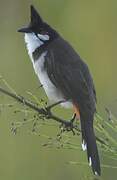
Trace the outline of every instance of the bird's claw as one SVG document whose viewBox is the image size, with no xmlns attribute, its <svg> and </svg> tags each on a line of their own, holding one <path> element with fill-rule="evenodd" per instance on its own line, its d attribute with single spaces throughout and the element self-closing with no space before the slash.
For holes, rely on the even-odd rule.
<svg viewBox="0 0 117 180">
<path fill-rule="evenodd" d="M 73 125 L 76 115 L 75 113 L 74 115 L 70 121 L 66 121 L 63 125 L 63 122 L 60 126 L 61 130 L 61 133 L 67 131 L 67 132 L 70 131 L 74 134 L 72 135 L 75 135 L 74 127 L 74 123 Z"/>
</svg>

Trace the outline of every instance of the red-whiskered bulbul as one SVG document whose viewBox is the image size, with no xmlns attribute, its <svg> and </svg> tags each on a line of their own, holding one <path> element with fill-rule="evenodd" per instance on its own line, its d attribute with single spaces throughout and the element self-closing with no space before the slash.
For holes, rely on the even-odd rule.
<svg viewBox="0 0 117 180">
<path fill-rule="evenodd" d="M 93 81 L 88 67 L 85 63 L 77 53 L 67 41 L 62 38 L 58 32 L 51 27 L 44 21 L 42 19 L 34 7 L 31 4 L 31 20 L 28 26 L 20 29 L 17 31 L 25 33 L 25 40 L 29 55 L 33 64 L 34 69 L 49 99 L 57 102 L 63 100 L 64 102 L 60 104 L 67 107 L 72 106 L 78 118 L 80 116 L 82 135 L 82 146 L 83 150 L 87 150 L 88 161 L 90 166 L 92 166 L 93 173 L 96 175 L 100 175 L 101 174 L 99 157 L 96 142 L 93 126 L 94 115 L 96 111 L 96 94 Z"/>
</svg>

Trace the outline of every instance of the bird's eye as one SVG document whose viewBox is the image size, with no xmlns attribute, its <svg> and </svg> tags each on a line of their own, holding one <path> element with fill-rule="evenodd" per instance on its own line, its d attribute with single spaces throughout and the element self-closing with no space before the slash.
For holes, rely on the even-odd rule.
<svg viewBox="0 0 117 180">
<path fill-rule="evenodd" d="M 48 35 L 48 32 L 44 30 L 43 30 L 39 33 L 43 35 Z"/>
</svg>

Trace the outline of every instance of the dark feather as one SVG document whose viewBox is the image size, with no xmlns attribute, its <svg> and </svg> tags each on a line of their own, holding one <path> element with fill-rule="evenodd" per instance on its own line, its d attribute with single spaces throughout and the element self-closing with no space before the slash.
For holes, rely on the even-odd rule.
<svg viewBox="0 0 117 180">
<path fill-rule="evenodd" d="M 96 95 L 94 86 L 92 78 L 88 68 L 86 64 L 82 61 L 80 57 L 68 43 L 64 40 L 59 37 L 49 44 L 49 45 L 47 49 L 47 54 L 45 58 L 45 68 L 49 77 L 52 82 L 62 93 L 67 100 L 70 100 L 78 107 L 80 111 L 81 123 L 82 133 L 82 137 L 85 141 L 87 145 L 87 149 L 88 161 L 90 157 L 92 161 L 92 168 L 94 173 L 97 172 L 100 176 L 100 163 L 98 153 L 95 136 L 93 128 L 93 124 L 94 114 L 96 110 Z"/>
<path fill-rule="evenodd" d="M 72 99 L 72 101 L 78 103 L 79 105 L 83 103 L 83 107 L 85 106 L 89 111 L 93 113 L 95 112 L 96 97 L 95 92 L 93 81 L 88 68 L 86 64 L 82 61 L 80 57 L 68 43 L 62 39 L 62 40 L 59 38 L 52 42 L 48 48 L 48 52 L 45 58 L 46 58 L 45 63 L 45 67 L 47 71 L 49 77 L 56 87 L 59 88 L 67 99 Z M 85 105 L 84 104 L 85 101 Z"/>
</svg>

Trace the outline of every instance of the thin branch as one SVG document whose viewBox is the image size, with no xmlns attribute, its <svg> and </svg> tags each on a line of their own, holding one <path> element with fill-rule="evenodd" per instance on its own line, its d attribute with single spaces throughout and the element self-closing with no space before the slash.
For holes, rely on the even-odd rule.
<svg viewBox="0 0 117 180">
<path fill-rule="evenodd" d="M 56 121 L 62 124 L 63 128 L 68 131 L 72 131 L 74 133 L 72 134 L 76 134 L 74 132 L 74 128 L 77 131 L 81 132 L 81 130 L 77 127 L 79 126 L 72 124 L 74 123 L 75 115 L 74 116 L 70 121 L 62 119 L 54 115 L 51 110 L 53 107 L 63 102 L 64 101 L 61 101 L 57 103 L 51 105 L 44 108 L 39 108 L 39 106 L 35 104 L 35 103 L 28 100 L 22 96 L 15 94 L 17 93 L 10 92 L 6 90 L 1 87 L 0 88 L 0 92 L 10 97 L 11 97 L 20 103 L 27 106 L 28 107 L 33 110 L 42 115 L 47 119 L 51 119 Z M 97 137 L 96 138 L 96 139 L 99 143 L 104 145 L 108 147 L 108 144 L 107 144 L 101 139 Z"/>
<path fill-rule="evenodd" d="M 38 112 L 38 113 L 46 115 L 46 111 L 42 108 L 39 108 L 38 106 L 31 102 L 27 100 L 23 97 L 15 94 L 6 90 L 1 87 L 0 88 L 0 92 L 2 92 L 4 94 L 9 95 L 7 96 L 11 97 L 22 104 L 24 104 L 30 108 Z"/>
<path fill-rule="evenodd" d="M 61 123 L 66 126 L 69 126 L 73 129 L 74 127 L 76 130 L 76 126 L 74 124 L 73 126 L 70 121 L 67 121 L 56 116 L 51 112 L 51 110 L 54 106 L 52 105 L 45 108 L 39 108 L 38 105 L 37 105 L 34 103 L 28 100 L 22 96 L 15 94 L 6 90 L 1 87 L 0 88 L 0 92 L 2 92 L 2 93 L 7 95 L 7 96 L 11 97 L 22 104 L 25 105 L 35 111 L 39 113 L 40 114 L 45 116 L 45 118 L 50 119 L 52 119 L 60 123 Z M 61 102 L 60 100 L 59 105 Z M 72 128 L 71 126 L 72 125 Z"/>
</svg>

